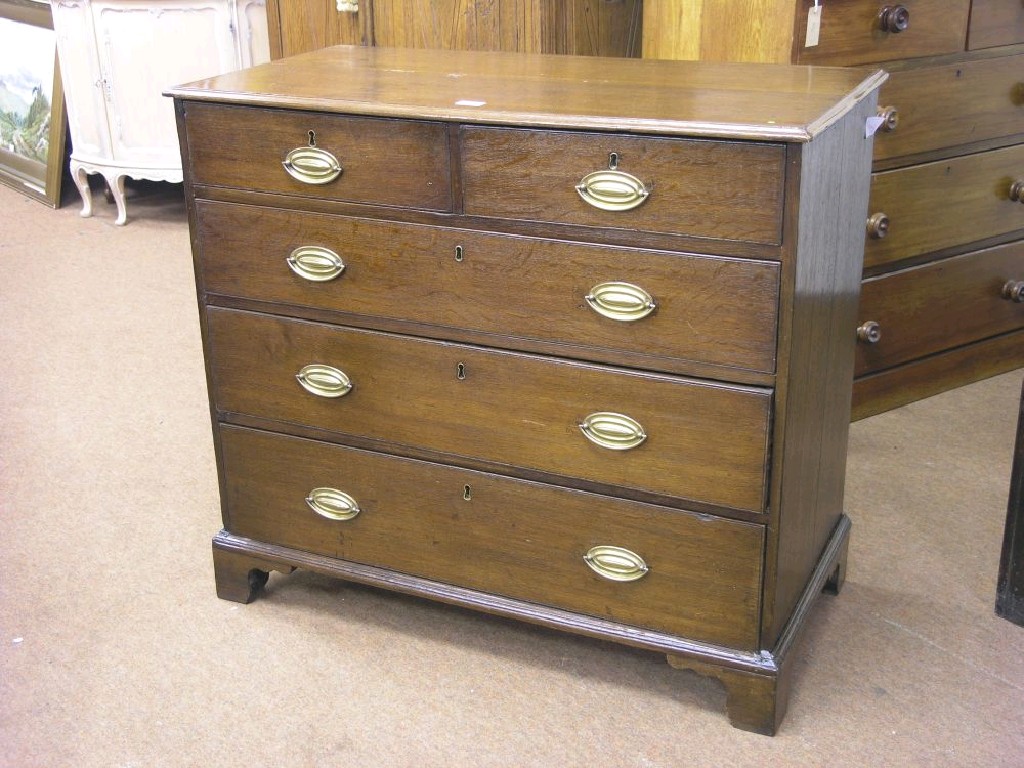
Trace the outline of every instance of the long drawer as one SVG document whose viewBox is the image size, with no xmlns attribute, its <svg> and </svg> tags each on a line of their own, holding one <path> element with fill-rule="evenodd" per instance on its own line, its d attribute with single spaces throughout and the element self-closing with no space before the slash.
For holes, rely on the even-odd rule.
<svg viewBox="0 0 1024 768">
<path fill-rule="evenodd" d="M 1024 204 L 1011 198 L 1011 190 L 1016 183 L 1024 184 L 1024 145 L 1020 145 L 896 170 L 873 174 L 869 208 L 871 218 L 883 215 L 887 218 L 887 232 L 883 238 L 873 236 L 871 220 L 865 250 L 865 267 L 872 267 L 1024 229 Z"/>
<path fill-rule="evenodd" d="M 1021 82 L 1024 71 L 1024 54 L 958 62 L 954 64 L 914 68 L 893 72 L 881 91 L 880 104 L 898 108 L 898 126 L 891 132 L 881 131 L 875 135 L 874 158 L 878 160 L 916 154 L 968 143 L 1024 134 L 1024 86 Z"/>
<path fill-rule="evenodd" d="M 465 213 L 472 215 L 648 231 L 776 245 L 781 242 L 785 150 L 783 145 L 686 139 L 654 138 L 608 134 L 468 127 L 460 131 Z"/>
<path fill-rule="evenodd" d="M 690 361 L 770 373 L 774 371 L 780 268 L 778 263 L 603 247 L 460 230 L 197 201 L 198 229 L 203 284 L 208 293 L 420 323 L 442 337 L 445 329 L 467 329 L 497 336 L 502 345 L 516 346 L 516 338 L 572 345 L 576 356 L 600 360 L 615 352 L 649 356 L 651 368 L 667 368 L 665 360 Z"/>
<path fill-rule="evenodd" d="M 247 312 L 210 308 L 207 319 L 217 410 L 224 416 L 234 413 L 314 427 L 394 445 L 412 446 L 445 455 L 467 457 L 611 487 L 631 488 L 669 498 L 750 511 L 763 511 L 771 396 L 770 391 L 711 383 L 401 336 L 291 320 Z"/>
<path fill-rule="evenodd" d="M 446 126 L 440 123 L 345 116 L 309 112 L 190 103 L 185 115 L 194 183 L 360 203 L 449 211 L 452 207 L 451 177 Z"/>
<path fill-rule="evenodd" d="M 223 425 L 220 430 L 224 467 L 227 475 L 226 520 L 232 533 L 264 541 L 589 614 L 642 627 L 742 649 L 756 649 L 763 536 L 763 527 L 507 478 Z"/>
<path fill-rule="evenodd" d="M 861 323 L 876 322 L 881 335 L 877 342 L 857 344 L 856 371 L 857 376 L 891 367 L 914 359 L 1024 327 L 1024 304 L 1013 299 L 1013 285 L 1024 285 L 1024 243 L 1018 242 L 944 260 L 866 280 L 862 286 L 859 318 Z"/>
<path fill-rule="evenodd" d="M 911 0 L 890 4 L 876 0 L 842 0 L 838 2 L 819 2 L 802 0 L 802 12 L 798 12 L 795 39 L 796 63 L 807 64 L 852 65 L 958 52 L 964 50 L 971 0 Z M 819 39 L 817 45 L 805 47 L 808 13 L 815 4 L 821 8 Z"/>
</svg>

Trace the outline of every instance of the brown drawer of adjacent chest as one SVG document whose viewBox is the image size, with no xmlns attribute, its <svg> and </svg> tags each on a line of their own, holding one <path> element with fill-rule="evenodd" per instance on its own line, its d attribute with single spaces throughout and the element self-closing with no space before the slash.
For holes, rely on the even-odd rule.
<svg viewBox="0 0 1024 768">
<path fill-rule="evenodd" d="M 1015 243 L 960 256 L 867 280 L 863 283 L 859 315 L 862 329 L 866 323 L 875 323 L 881 337 L 874 343 L 858 343 L 856 373 L 860 375 L 887 368 L 923 356 L 1024 327 L 1024 295 L 1024 242 Z"/>
<path fill-rule="evenodd" d="M 968 39 L 968 47 L 972 50 L 1012 44 L 1024 43 L 1024 4 L 1015 0 L 972 0 Z"/>
<path fill-rule="evenodd" d="M 222 454 L 226 478 L 226 525 L 232 533 L 349 561 L 373 565 L 478 590 L 585 613 L 633 625 L 741 649 L 756 648 L 763 527 L 491 475 L 245 429 L 221 427 Z"/>
<path fill-rule="evenodd" d="M 896 107 L 899 122 L 891 132 L 881 131 L 875 135 L 874 156 L 876 160 L 927 152 L 947 147 L 1024 133 L 1024 54 L 1012 56 L 966 61 L 948 65 L 918 68 L 892 72 L 880 95 L 880 105 Z"/>
<path fill-rule="evenodd" d="M 780 266 L 776 263 L 592 246 L 441 228 L 197 201 L 203 285 L 211 293 L 408 321 L 433 328 L 465 329 L 511 338 L 504 346 L 522 338 L 573 346 L 575 356 L 606 360 L 616 352 L 650 357 L 649 367 L 676 369 L 686 360 L 771 373 L 774 369 Z"/>
<path fill-rule="evenodd" d="M 873 174 L 869 207 L 868 237 L 865 250 L 865 268 L 871 267 L 985 239 L 1024 228 L 1024 145 Z"/>
<path fill-rule="evenodd" d="M 446 211 L 451 210 L 451 188 L 447 134 L 445 127 L 438 123 L 341 116 L 318 113 L 196 103 L 185 104 L 185 123 L 194 183 L 362 203 Z"/>
<path fill-rule="evenodd" d="M 473 215 L 689 235 L 696 237 L 774 244 L 781 242 L 785 150 L 781 145 L 511 129 L 465 128 L 461 132 L 465 213 Z"/>
<path fill-rule="evenodd" d="M 647 374 L 540 357 L 297 321 L 244 312 L 211 308 L 207 311 L 217 410 L 224 414 L 236 413 L 314 427 L 394 445 L 410 446 L 447 456 L 458 456 L 611 487 L 632 488 L 670 498 L 754 511 L 763 510 L 770 395 L 764 390 L 711 385 L 671 376 Z"/>
<path fill-rule="evenodd" d="M 817 46 L 805 47 L 808 13 L 816 3 L 811 0 L 802 0 L 802 10 L 798 12 L 796 36 L 797 62 L 803 64 L 851 65 L 958 52 L 965 48 L 970 0 L 907 0 L 892 4 L 878 0 L 842 0 L 822 3 L 819 40 Z"/>
</svg>

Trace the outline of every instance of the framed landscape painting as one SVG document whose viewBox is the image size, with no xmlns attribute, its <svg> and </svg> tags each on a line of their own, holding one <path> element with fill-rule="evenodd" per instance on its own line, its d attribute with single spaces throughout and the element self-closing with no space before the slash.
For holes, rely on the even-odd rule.
<svg viewBox="0 0 1024 768">
<path fill-rule="evenodd" d="M 53 207 L 59 206 L 65 150 L 66 118 L 50 5 L 32 0 L 0 0 L 0 181 Z"/>
</svg>

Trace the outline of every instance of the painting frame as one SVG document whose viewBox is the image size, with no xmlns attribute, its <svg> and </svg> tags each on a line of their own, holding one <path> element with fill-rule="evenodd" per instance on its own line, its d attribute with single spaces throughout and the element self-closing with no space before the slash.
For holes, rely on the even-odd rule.
<svg viewBox="0 0 1024 768">
<path fill-rule="evenodd" d="M 53 30 L 52 11 L 48 3 L 37 0 L 0 0 L 0 22 L 5 20 L 20 25 L 48 30 L 53 34 L 52 88 L 49 105 L 46 157 L 45 162 L 14 152 L 0 141 L 0 182 L 54 208 L 60 207 L 67 134 L 67 118 L 56 45 L 56 34 Z M 10 51 L 10 46 L 4 45 L 3 37 L 11 27 L 3 24 L 0 33 L 0 52 Z M 2 61 L 5 53 L 0 53 L 0 78 L 15 62 Z"/>
</svg>

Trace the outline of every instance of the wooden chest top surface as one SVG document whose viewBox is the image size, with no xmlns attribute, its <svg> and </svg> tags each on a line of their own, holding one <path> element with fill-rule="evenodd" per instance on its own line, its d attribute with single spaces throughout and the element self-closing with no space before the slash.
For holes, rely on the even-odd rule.
<svg viewBox="0 0 1024 768">
<path fill-rule="evenodd" d="M 429 119 L 486 124 L 602 130 L 763 140 L 808 141 L 844 115 L 865 95 L 885 81 L 885 72 L 829 68 L 583 57 L 495 52 L 443 51 L 338 46 L 169 89 L 166 94 L 182 98 L 366 115 Z"/>
</svg>

